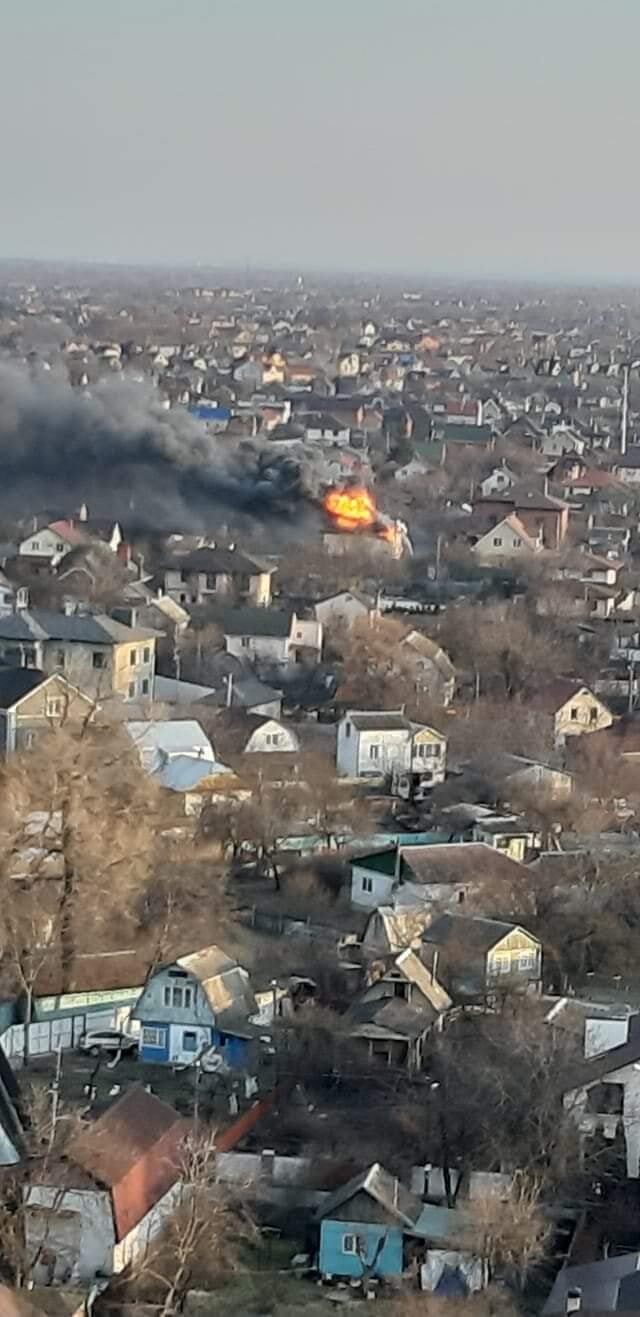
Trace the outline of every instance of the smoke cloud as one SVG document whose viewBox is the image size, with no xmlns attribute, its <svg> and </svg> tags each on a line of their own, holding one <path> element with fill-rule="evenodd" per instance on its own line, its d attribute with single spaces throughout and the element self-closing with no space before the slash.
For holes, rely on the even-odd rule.
<svg viewBox="0 0 640 1317">
<path fill-rule="evenodd" d="M 92 387 L 90 394 L 76 390 L 52 372 L 33 376 L 28 370 L 4 364 L 0 368 L 0 508 L 15 517 L 30 513 L 38 506 L 62 506 L 87 499 L 97 514 L 124 516 L 128 508 L 132 520 L 149 527 L 204 528 L 214 521 L 241 522 L 245 518 L 274 521 L 288 512 L 302 512 L 312 495 L 309 472 L 302 461 L 269 448 L 268 442 L 228 440 L 210 433 L 181 409 L 164 410 L 148 387 L 116 378 Z"/>
</svg>

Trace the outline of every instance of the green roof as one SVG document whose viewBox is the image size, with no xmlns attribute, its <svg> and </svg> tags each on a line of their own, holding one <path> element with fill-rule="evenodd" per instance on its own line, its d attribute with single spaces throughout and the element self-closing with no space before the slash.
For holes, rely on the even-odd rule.
<svg viewBox="0 0 640 1317">
<path fill-rule="evenodd" d="M 396 860 L 397 848 L 393 847 L 382 851 L 374 852 L 356 857 L 352 861 L 352 866 L 360 866 L 388 876 L 394 876 L 396 867 Z"/>
</svg>

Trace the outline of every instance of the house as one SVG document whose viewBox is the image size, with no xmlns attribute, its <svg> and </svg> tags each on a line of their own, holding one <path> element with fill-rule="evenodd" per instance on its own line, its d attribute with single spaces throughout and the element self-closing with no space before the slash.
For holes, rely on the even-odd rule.
<svg viewBox="0 0 640 1317">
<path fill-rule="evenodd" d="M 545 456 L 560 457 L 570 454 L 580 457 L 584 455 L 586 447 L 586 440 L 568 426 L 560 424 L 552 427 L 551 432 L 544 435 L 539 445 L 540 449 Z"/>
<path fill-rule="evenodd" d="M 63 723 L 80 726 L 90 718 L 95 708 L 93 700 L 71 684 L 59 672 L 48 677 L 38 669 L 19 667 L 0 668 L 0 753 L 8 754 L 18 751 L 31 749 L 43 733 Z"/>
<path fill-rule="evenodd" d="M 539 941 L 522 927 L 503 921 L 445 912 L 426 928 L 422 936 L 422 959 L 442 983 L 459 996 L 473 996 L 505 986 L 527 991 L 540 990 L 542 970 L 542 950 Z"/>
<path fill-rule="evenodd" d="M 212 547 L 200 548 L 189 554 L 177 555 L 161 569 L 162 586 L 164 593 L 180 604 L 200 605 L 211 600 L 227 599 L 240 602 L 244 601 L 255 606 L 268 606 L 271 602 L 272 580 L 275 567 L 234 549 Z"/>
<path fill-rule="evenodd" d="M 293 728 L 273 717 L 252 714 L 239 709 L 224 709 L 216 717 L 215 728 L 216 740 L 220 737 L 223 753 L 297 753 L 300 749 L 300 741 Z"/>
<path fill-rule="evenodd" d="M 455 690 L 456 672 L 448 655 L 438 643 L 422 632 L 412 629 L 400 640 L 401 647 L 407 650 L 414 659 L 421 689 L 434 701 L 446 707 L 451 703 Z"/>
<path fill-rule="evenodd" d="M 369 616 L 374 612 L 375 606 L 373 599 L 356 591 L 345 590 L 324 598 L 314 605 L 314 615 L 323 627 L 341 625 L 349 627 L 359 618 Z"/>
<path fill-rule="evenodd" d="M 495 493 L 501 493 L 509 489 L 517 483 L 517 477 L 505 463 L 494 468 L 480 483 L 480 490 L 483 497 L 487 497 Z"/>
<path fill-rule="evenodd" d="M 472 547 L 472 551 L 479 560 L 490 562 L 502 562 L 529 555 L 539 551 L 543 548 L 541 531 L 534 537 L 530 536 L 525 527 L 516 514 L 512 513 L 499 522 L 476 540 Z"/>
<path fill-rule="evenodd" d="M 239 658 L 250 659 L 267 666 L 286 667 L 298 661 L 318 662 L 322 648 L 322 624 L 316 620 L 299 619 L 295 613 L 277 609 L 245 606 L 238 608 L 209 608 L 210 620 L 223 631 L 226 652 Z"/>
<path fill-rule="evenodd" d="M 215 1045 L 230 1065 L 242 1065 L 246 1060 L 249 1043 L 254 1035 L 248 1016 L 256 1012 L 256 1003 L 247 972 L 216 945 L 185 956 L 152 972 L 146 983 L 133 1014 L 141 1026 L 139 1058 L 143 1062 L 192 1064 L 203 1050 Z"/>
<path fill-rule="evenodd" d="M 198 701 L 203 710 L 214 708 L 228 708 L 242 710 L 249 714 L 279 719 L 282 711 L 282 690 L 271 687 L 257 678 L 249 668 L 246 672 L 238 660 L 229 660 L 237 664 L 238 672 L 231 671 L 214 678 L 212 688 L 203 691 Z M 163 690 L 164 686 L 158 687 L 156 678 L 156 689 Z"/>
<path fill-rule="evenodd" d="M 36 668 L 49 675 L 60 672 L 73 685 L 85 693 L 101 700 L 117 695 L 128 701 L 151 697 L 155 664 L 156 632 L 140 628 L 130 628 L 103 614 L 96 615 L 80 612 L 57 613 L 39 608 L 25 608 L 11 615 L 0 616 L 0 660 L 13 665 Z"/>
<path fill-rule="evenodd" d="M 578 1066 L 570 1086 L 563 1095 L 563 1104 L 573 1115 L 582 1134 L 587 1137 L 600 1133 L 610 1142 L 622 1137 L 626 1151 L 626 1169 L 628 1178 L 640 1179 L 640 1030 L 629 1025 L 627 1041 L 590 1057 Z"/>
<path fill-rule="evenodd" d="M 628 448 L 626 453 L 615 460 L 612 467 L 613 472 L 624 484 L 633 485 L 640 483 L 640 446 L 633 445 Z"/>
<path fill-rule="evenodd" d="M 349 1036 L 364 1041 L 370 1058 L 383 1059 L 388 1065 L 403 1066 L 415 1071 L 421 1068 L 426 1038 L 434 1027 L 441 1027 L 444 1014 L 451 1006 L 451 998 L 409 947 L 397 954 L 374 962 L 369 966 L 366 987 L 345 1015 Z"/>
<path fill-rule="evenodd" d="M 143 769 L 159 786 L 182 793 L 193 791 L 197 787 L 203 789 L 207 784 L 214 791 L 213 780 L 229 774 L 230 780 L 229 787 L 235 784 L 235 777 L 226 765 L 217 760 L 211 743 L 199 723 L 194 719 L 158 720 L 151 721 L 134 720 L 125 723 L 125 729 L 138 752 Z"/>
<path fill-rule="evenodd" d="M 618 1255 L 613 1254 L 582 1265 L 566 1265 L 558 1272 L 552 1289 L 542 1310 L 543 1317 L 553 1317 L 571 1313 L 598 1314 L 621 1312 L 634 1312 L 640 1310 L 640 1251 L 625 1252 Z"/>
<path fill-rule="evenodd" d="M 557 549 L 564 541 L 568 528 L 569 508 L 566 502 L 528 485 L 520 484 L 509 489 L 503 494 L 494 493 L 474 500 L 473 509 L 492 529 L 511 515 L 515 515 L 531 539 L 537 542 L 540 537 L 544 548 Z"/>
<path fill-rule="evenodd" d="M 458 906 L 487 882 L 510 884 L 521 882 L 523 866 L 498 850 L 482 842 L 454 843 L 423 845 L 401 845 L 371 852 L 354 858 L 351 863 L 351 904 L 357 907 L 371 909 L 392 905 L 395 909 L 441 904 Z"/>
<path fill-rule="evenodd" d="M 516 815 L 502 815 L 489 810 L 487 813 L 477 818 L 471 829 L 471 837 L 473 841 L 481 842 L 497 849 L 516 861 L 523 862 L 531 851 L 537 847 L 539 840 L 538 834 L 523 818 Z"/>
<path fill-rule="evenodd" d="M 557 746 L 564 745 L 567 737 L 595 732 L 611 726 L 614 717 L 606 706 L 587 686 L 576 679 L 559 677 L 535 689 L 527 695 L 527 706 L 538 714 L 544 714 L 550 722 L 552 733 Z"/>
<path fill-rule="evenodd" d="M 174 1109 L 136 1084 L 71 1141 L 63 1161 L 43 1166 L 41 1181 L 36 1164 L 23 1191 L 26 1245 L 29 1256 L 47 1252 L 41 1259 L 42 1281 L 59 1284 L 69 1280 L 80 1285 L 118 1272 L 144 1252 L 179 1200 L 182 1148 L 189 1127 Z"/>
<path fill-rule="evenodd" d="M 446 738 L 435 729 L 414 724 L 401 712 L 348 710 L 338 725 L 336 760 L 337 776 L 355 779 L 360 777 L 408 774 L 427 786 L 444 780 L 446 763 Z"/>
<path fill-rule="evenodd" d="M 573 789 L 573 779 L 571 774 L 565 771 L 538 761 L 514 754 L 501 754 L 494 759 L 494 773 L 500 780 L 504 790 L 509 791 L 538 793 L 556 800 L 568 798 Z"/>
<path fill-rule="evenodd" d="M 389 906 L 380 906 L 369 914 L 362 938 L 362 945 L 366 954 L 377 954 L 388 955 L 401 952 L 409 948 L 415 949 L 420 948 L 422 933 L 432 918 L 432 913 L 428 906 L 423 906 L 396 908 Z"/>
<path fill-rule="evenodd" d="M 75 547 L 86 542 L 86 534 L 76 527 L 72 521 L 60 520 L 52 522 L 47 526 L 35 531 L 25 539 L 18 544 L 18 554 L 23 557 L 43 559 L 48 559 L 53 566 Z"/>
<path fill-rule="evenodd" d="M 486 1283 L 486 1269 L 482 1260 L 474 1257 L 468 1222 L 463 1211 L 425 1204 L 377 1162 L 333 1192 L 317 1211 L 320 1228 L 318 1268 L 323 1278 L 357 1279 L 399 1277 L 406 1271 L 420 1268 L 424 1287 L 444 1296 L 451 1293 L 451 1281 L 457 1295 L 466 1296 Z"/>
</svg>

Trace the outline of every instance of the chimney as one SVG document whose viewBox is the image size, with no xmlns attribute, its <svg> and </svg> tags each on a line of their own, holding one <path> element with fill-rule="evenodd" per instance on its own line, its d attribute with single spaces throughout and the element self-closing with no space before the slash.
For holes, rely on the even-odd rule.
<svg viewBox="0 0 640 1317">
<path fill-rule="evenodd" d="M 582 1290 L 578 1286 L 567 1290 L 565 1302 L 565 1313 L 568 1315 L 580 1311 L 582 1306 Z"/>
<path fill-rule="evenodd" d="M 84 522 L 88 520 L 89 515 L 89 511 L 87 505 L 83 502 L 78 510 L 77 515 L 79 521 Z"/>
<path fill-rule="evenodd" d="M 15 602 L 14 611 L 17 612 L 25 610 L 29 608 L 29 593 L 28 588 L 23 586 L 18 588 L 15 595 Z"/>
<path fill-rule="evenodd" d="M 261 1173 L 261 1177 L 273 1184 L 274 1175 L 275 1153 L 274 1149 L 267 1148 L 262 1150 L 260 1155 Z"/>
</svg>

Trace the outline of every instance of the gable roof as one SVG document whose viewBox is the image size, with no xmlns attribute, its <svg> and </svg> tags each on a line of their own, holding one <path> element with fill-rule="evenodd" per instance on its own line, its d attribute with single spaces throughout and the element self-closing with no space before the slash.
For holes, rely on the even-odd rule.
<svg viewBox="0 0 640 1317">
<path fill-rule="evenodd" d="M 640 1252 L 635 1252 L 607 1258 L 583 1265 L 563 1267 L 557 1275 L 552 1289 L 542 1311 L 545 1317 L 566 1312 L 567 1297 L 570 1290 L 576 1289 L 581 1292 L 581 1312 L 640 1311 Z"/>
<path fill-rule="evenodd" d="M 466 882 L 475 878 L 488 876 L 509 881 L 519 881 L 524 871 L 523 865 L 483 842 L 472 842 L 466 843 L 455 842 L 434 845 L 401 847 L 400 878 L 405 881 L 423 884 L 450 884 Z"/>
<path fill-rule="evenodd" d="M 6 710 L 11 708 L 26 695 L 38 688 L 47 679 L 41 670 L 19 667 L 0 668 L 0 708 Z"/>
<path fill-rule="evenodd" d="M 374 1163 L 365 1171 L 357 1175 L 333 1193 L 318 1211 L 319 1219 L 339 1216 L 339 1209 L 362 1191 L 367 1194 L 394 1219 L 410 1229 L 414 1227 L 420 1216 L 422 1205 L 419 1199 L 403 1186 L 399 1180 L 384 1169 L 380 1163 Z"/>
<path fill-rule="evenodd" d="M 405 730 L 409 732 L 415 730 L 414 726 L 408 718 L 400 711 L 393 712 L 379 711 L 366 711 L 348 710 L 345 715 L 345 719 L 349 719 L 357 731 L 396 731 Z"/>
<path fill-rule="evenodd" d="M 121 643 L 132 643 L 139 640 L 156 638 L 155 630 L 128 627 L 103 614 L 97 615 L 81 613 L 65 614 L 42 609 L 25 609 L 0 618 L 0 639 L 28 642 L 40 640 L 56 640 L 110 646 Z"/>
<path fill-rule="evenodd" d="M 257 606 L 238 607 L 219 605 L 207 605 L 207 618 L 212 622 L 219 625 L 225 634 L 238 636 L 289 637 L 291 630 L 292 612 Z"/>
<path fill-rule="evenodd" d="M 225 575 L 254 575 L 264 573 L 272 574 L 276 570 L 275 566 L 236 550 L 219 547 L 203 547 L 184 555 L 178 555 L 165 563 L 163 570 L 178 570 Z"/>
<path fill-rule="evenodd" d="M 136 1084 L 108 1108 L 106 1112 L 74 1139 L 67 1151 L 67 1157 L 100 1184 L 111 1188 L 123 1179 L 138 1161 L 172 1129 L 177 1125 L 183 1126 L 184 1122 L 177 1111 L 166 1103 L 147 1091 L 141 1084 Z M 167 1166 L 170 1184 L 178 1178 L 178 1166 Z"/>
<path fill-rule="evenodd" d="M 571 1092 L 578 1088 L 586 1087 L 599 1081 L 607 1075 L 628 1065 L 636 1065 L 640 1060 L 640 1029 L 633 1028 L 630 1023 L 627 1041 L 615 1047 L 594 1056 L 576 1066 L 572 1073 L 571 1088 L 564 1091 Z"/>
<path fill-rule="evenodd" d="M 443 946 L 455 942 L 463 945 L 476 952 L 487 952 L 506 936 L 516 930 L 527 932 L 518 925 L 510 922 L 478 917 L 444 913 L 423 931 L 422 941 Z"/>
<path fill-rule="evenodd" d="M 527 697 L 527 702 L 530 706 L 545 712 L 556 714 L 568 703 L 570 699 L 583 692 L 600 705 L 606 710 L 607 706 L 586 684 L 578 679 L 565 677 L 557 677 L 536 687 Z"/>
<path fill-rule="evenodd" d="M 485 542 L 496 536 L 496 534 L 502 527 L 507 527 L 519 538 L 526 547 L 533 551 L 539 547 L 538 542 L 531 536 L 515 513 L 510 513 L 495 525 L 491 527 L 482 535 L 478 539 L 474 546 L 476 550 Z"/>
<path fill-rule="evenodd" d="M 413 1041 L 418 1038 L 433 1024 L 440 1013 L 429 1001 L 424 1007 L 419 1007 L 392 996 L 364 997 L 350 1007 L 345 1018 L 349 1025 L 350 1037 L 373 1038 L 387 1038 L 391 1035 L 397 1039 Z"/>
</svg>

